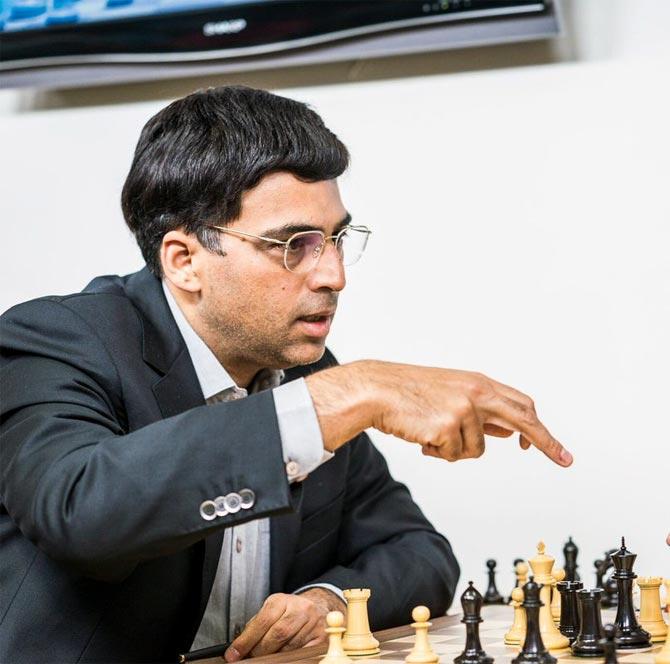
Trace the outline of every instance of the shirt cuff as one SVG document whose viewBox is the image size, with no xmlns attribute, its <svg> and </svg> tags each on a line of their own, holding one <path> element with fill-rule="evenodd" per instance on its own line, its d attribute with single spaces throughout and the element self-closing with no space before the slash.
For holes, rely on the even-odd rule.
<svg viewBox="0 0 670 664">
<path fill-rule="evenodd" d="M 289 482 L 302 481 L 313 471 L 322 464 L 332 458 L 334 454 L 325 450 L 316 412 L 305 380 L 301 378 L 284 384 L 273 389 L 273 394 L 287 475 Z"/>
<path fill-rule="evenodd" d="M 339 597 L 346 605 L 347 601 L 341 589 L 331 584 L 325 583 L 317 583 L 303 586 L 293 592 L 293 594 L 299 594 L 311 588 L 322 588 L 330 591 Z"/>
</svg>

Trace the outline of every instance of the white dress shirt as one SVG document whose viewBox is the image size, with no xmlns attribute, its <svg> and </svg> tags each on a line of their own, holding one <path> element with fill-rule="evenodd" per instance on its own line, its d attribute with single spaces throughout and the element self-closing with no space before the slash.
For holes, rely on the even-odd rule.
<svg viewBox="0 0 670 664">
<path fill-rule="evenodd" d="M 242 630 L 251 617 L 257 613 L 269 592 L 270 554 L 270 533 L 269 518 L 260 518 L 225 530 L 219 562 L 206 609 L 192 646 L 197 649 L 233 640 Z M 332 458 L 333 454 L 324 450 L 319 424 L 309 391 L 303 378 L 281 385 L 283 371 L 264 370 L 258 374 L 250 388 L 251 393 L 272 387 L 287 477 L 290 482 L 301 481 L 321 464 Z M 169 307 L 186 345 L 207 404 L 247 397 L 249 391 L 238 387 L 210 349 L 189 324 L 164 281 L 163 289 Z M 329 584 L 315 584 L 297 589 L 296 594 L 314 586 L 327 588 L 344 600 L 341 590 Z"/>
</svg>

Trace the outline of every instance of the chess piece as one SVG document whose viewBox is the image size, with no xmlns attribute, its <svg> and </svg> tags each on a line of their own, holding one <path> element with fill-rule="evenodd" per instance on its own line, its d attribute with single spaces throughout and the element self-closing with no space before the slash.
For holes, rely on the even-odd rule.
<svg viewBox="0 0 670 664">
<path fill-rule="evenodd" d="M 604 589 L 605 581 L 605 577 L 609 569 L 613 567 L 611 556 L 617 549 L 611 549 L 606 551 L 603 558 L 594 561 L 594 565 L 596 572 L 596 583 L 594 587 Z"/>
<path fill-rule="evenodd" d="M 662 580 L 660 577 L 638 577 L 637 584 L 640 590 L 640 607 L 639 622 L 640 626 L 650 634 L 652 642 L 663 642 L 668 633 L 668 628 L 663 619 L 661 608 L 660 593 L 660 588 Z"/>
<path fill-rule="evenodd" d="M 515 583 L 513 588 L 519 587 L 519 577 L 517 571 L 517 566 L 524 561 L 520 558 L 515 558 L 513 562 L 513 567 L 515 575 Z M 512 602 L 511 594 L 510 592 L 510 596 L 506 598 L 506 603 L 509 604 Z"/>
<path fill-rule="evenodd" d="M 528 573 L 528 566 L 526 562 L 520 559 L 515 565 L 516 581 L 516 587 L 522 588 L 527 581 Z"/>
<path fill-rule="evenodd" d="M 598 589 L 583 589 L 578 591 L 581 612 L 580 631 L 572 645 L 572 653 L 577 656 L 602 656 L 604 651 L 601 641 L 604 635 L 601 619 L 600 603 L 604 590 Z"/>
<path fill-rule="evenodd" d="M 488 586 L 483 599 L 484 604 L 505 604 L 504 598 L 499 593 L 495 584 L 495 569 L 497 564 L 495 560 L 489 559 L 486 563 L 488 570 Z"/>
<path fill-rule="evenodd" d="M 513 589 L 511 596 L 511 603 L 514 608 L 514 616 L 513 623 L 509 631 L 505 634 L 504 639 L 505 644 L 510 645 L 521 645 L 525 639 L 526 623 L 525 610 L 522 605 L 524 597 L 523 590 L 518 587 Z"/>
<path fill-rule="evenodd" d="M 662 581 L 665 587 L 665 611 L 670 613 L 670 578 L 667 578 Z"/>
<path fill-rule="evenodd" d="M 439 658 L 432 649 L 428 637 L 428 631 L 432 624 L 429 622 L 430 614 L 429 609 L 425 606 L 418 606 L 413 609 L 412 614 L 413 623 L 410 626 L 415 629 L 416 634 L 415 643 L 413 648 L 405 659 L 405 662 L 412 664 L 430 664 L 438 662 Z"/>
<path fill-rule="evenodd" d="M 481 612 L 483 599 L 481 595 L 473 585 L 471 580 L 468 586 L 461 597 L 461 601 L 463 612 L 463 617 L 461 621 L 466 626 L 466 643 L 463 652 L 453 660 L 455 664 L 493 664 L 493 658 L 486 655 L 482 648 L 479 635 L 479 624 L 483 621 L 481 617 Z"/>
<path fill-rule="evenodd" d="M 649 633 L 639 626 L 635 613 L 632 597 L 632 589 L 633 581 L 636 577 L 632 569 L 636 558 L 635 554 L 626 549 L 623 536 L 621 548 L 611 556 L 615 569 L 613 576 L 617 584 L 619 600 L 615 622 L 617 629 L 615 640 L 617 650 L 646 648 L 651 646 Z"/>
<path fill-rule="evenodd" d="M 570 644 L 568 638 L 562 635 L 554 623 L 551 613 L 550 601 L 553 579 L 551 572 L 555 559 L 545 554 L 545 545 L 542 541 L 537 544 L 537 555 L 529 560 L 530 565 L 537 583 L 542 585 L 540 592 L 540 601 L 542 605 L 539 610 L 539 625 L 543 643 L 550 650 L 560 650 L 568 648 Z"/>
<path fill-rule="evenodd" d="M 355 656 L 374 655 L 380 653 L 379 643 L 372 634 L 370 629 L 367 608 L 367 602 L 371 594 L 370 589 L 351 589 L 342 591 L 347 602 L 347 611 L 346 630 L 342 640 L 342 645 L 346 654 Z"/>
<path fill-rule="evenodd" d="M 321 660 L 321 664 L 345 664 L 353 661 L 345 655 L 342 645 L 342 636 L 345 631 L 344 624 L 344 615 L 339 611 L 332 611 L 327 614 L 326 619 L 327 627 L 325 631 L 328 634 L 329 642 L 328 650 L 326 656 Z"/>
<path fill-rule="evenodd" d="M 558 625 L 560 620 L 561 606 L 561 596 L 556 588 L 556 584 L 563 581 L 566 575 L 565 570 L 558 568 L 552 574 L 554 580 L 552 588 L 551 614 L 555 624 Z"/>
<path fill-rule="evenodd" d="M 601 641 L 601 645 L 604 651 L 605 660 L 603 664 L 618 664 L 615 641 L 614 642 L 616 631 L 616 626 L 608 622 L 603 629 L 604 633 L 604 637 Z"/>
<path fill-rule="evenodd" d="M 557 590 L 561 596 L 561 612 L 559 622 L 559 631 L 572 643 L 576 638 L 580 629 L 580 619 L 577 592 L 583 588 L 583 584 L 578 581 L 562 581 L 557 583 Z"/>
<path fill-rule="evenodd" d="M 543 642 L 539 624 L 539 611 L 543 605 L 540 599 L 540 587 L 531 576 L 529 581 L 523 587 L 524 600 L 522 605 L 526 615 L 526 633 L 521 652 L 512 660 L 512 664 L 556 664 L 557 659 L 548 653 Z"/>
<path fill-rule="evenodd" d="M 572 537 L 569 537 L 568 541 L 564 546 L 563 550 L 565 562 L 564 568 L 566 573 L 565 578 L 566 581 L 581 581 L 577 570 L 578 567 L 577 562 L 577 557 L 579 550 L 575 543 L 573 542 Z"/>
<path fill-rule="evenodd" d="M 604 582 L 604 594 L 602 602 L 602 606 L 605 608 L 614 608 L 618 606 L 618 588 L 616 580 L 613 573 Z"/>
<path fill-rule="evenodd" d="M 667 638 L 663 646 L 656 656 L 654 660 L 654 664 L 670 664 L 670 629 L 669 629 Z"/>
</svg>

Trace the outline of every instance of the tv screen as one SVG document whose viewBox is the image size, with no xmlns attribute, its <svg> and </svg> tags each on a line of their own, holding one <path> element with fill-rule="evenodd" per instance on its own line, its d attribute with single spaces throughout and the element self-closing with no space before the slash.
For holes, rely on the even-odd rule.
<svg viewBox="0 0 670 664">
<path fill-rule="evenodd" d="M 484 22 L 499 19 L 509 21 L 514 18 L 553 17 L 549 0 L 158 0 L 0 0 L 0 72 L 80 65 L 159 63 L 171 64 L 201 61 L 227 61 L 257 58 L 283 52 L 299 52 L 358 39 L 445 24 Z M 508 31 L 501 40 L 508 41 L 514 36 Z M 538 30 L 546 33 L 546 21 Z"/>
</svg>

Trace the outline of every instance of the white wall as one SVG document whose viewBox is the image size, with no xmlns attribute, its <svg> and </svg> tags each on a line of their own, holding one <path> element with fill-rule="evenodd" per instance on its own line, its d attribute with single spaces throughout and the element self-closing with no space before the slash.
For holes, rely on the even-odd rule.
<svg viewBox="0 0 670 664">
<path fill-rule="evenodd" d="M 462 563 L 464 583 L 471 577 L 483 591 L 487 557 L 499 559 L 501 591 L 512 583 L 511 559 L 531 555 L 540 537 L 556 555 L 569 534 L 581 545 L 581 574 L 591 581 L 593 560 L 625 534 L 638 559 L 638 572 L 670 576 L 670 551 L 663 542 L 670 527 L 668 503 L 669 435 L 667 430 L 670 321 L 669 128 L 670 3 L 660 0 L 577 0 L 567 5 L 568 37 L 554 44 L 529 44 L 220 79 L 263 85 L 312 104 L 351 149 L 354 164 L 342 181 L 345 202 L 357 220 L 374 228 L 368 255 L 351 273 L 329 344 L 342 361 L 366 357 L 479 370 L 533 395 L 542 419 L 575 454 L 574 467 L 563 471 L 532 450 L 523 454 L 513 441 L 492 439 L 483 459 L 449 464 L 422 457 L 414 446 L 373 433 L 397 477 L 407 482 L 431 519 L 451 540 Z M 78 290 L 95 274 L 136 270 L 142 262 L 119 212 L 119 194 L 141 126 L 170 99 L 211 81 L 186 81 L 49 94 L 8 91 L 0 92 L 0 131 L 4 192 L 0 200 L 3 244 L 0 310 L 33 296 Z"/>
</svg>

